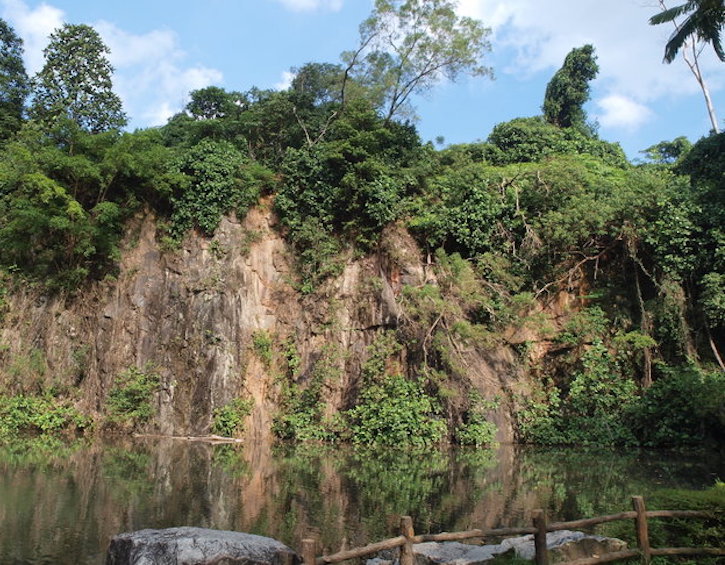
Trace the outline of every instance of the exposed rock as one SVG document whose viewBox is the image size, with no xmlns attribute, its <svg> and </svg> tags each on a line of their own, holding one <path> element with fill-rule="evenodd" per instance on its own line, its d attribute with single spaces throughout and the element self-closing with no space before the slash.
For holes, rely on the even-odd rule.
<svg viewBox="0 0 725 565">
<path fill-rule="evenodd" d="M 189 527 L 180 527 L 160 530 L 149 529 L 120 534 L 111 539 L 105 565 L 279 565 L 291 565 L 300 562 L 295 553 L 282 543 L 270 538 L 245 533 Z"/>
<path fill-rule="evenodd" d="M 406 286 L 436 285 L 434 268 L 401 223 L 385 228 L 376 251 L 362 258 L 351 253 L 341 273 L 307 295 L 296 289 L 294 257 L 275 225 L 271 202 L 268 198 L 242 218 L 224 217 L 211 240 L 190 232 L 178 250 L 163 249 L 156 219 L 150 214 L 138 217 L 127 233 L 117 276 L 89 284 L 76 294 L 45 297 L 34 288 L 20 288 L 6 298 L 7 310 L 0 322 L 0 386 L 18 395 L 55 387 L 77 389 L 79 409 L 101 417 L 117 376 L 132 368 L 154 370 L 161 382 L 153 400 L 155 414 L 138 432 L 176 436 L 204 436 L 210 433 L 213 412 L 239 396 L 251 401 L 251 410 L 244 424 L 247 442 L 269 442 L 280 393 L 278 378 L 285 368 L 272 366 L 255 352 L 253 337 L 263 331 L 271 340 L 279 364 L 291 350 L 298 363 L 295 377 L 303 385 L 315 371 L 316 363 L 325 356 L 340 376 L 325 384 L 325 417 L 349 408 L 360 386 L 361 368 L 370 354 L 368 348 L 384 330 L 397 329 L 405 318 L 403 292 Z M 507 402 L 521 378 L 520 360 L 505 343 L 470 348 L 456 345 L 461 391 L 475 389 L 486 399 L 504 398 L 486 415 L 498 428 L 497 442 L 513 442 L 512 406 Z M 393 362 L 401 375 L 414 373 L 419 353 L 404 351 Z M 452 419 L 458 422 L 466 405 L 451 402 Z M 11 367 L 25 368 L 25 372 L 6 370 Z"/>
<path fill-rule="evenodd" d="M 559 563 L 586 557 L 624 550 L 627 545 L 623 540 L 590 535 L 577 531 L 563 530 L 547 533 L 547 545 L 551 562 Z M 529 535 L 506 539 L 500 545 L 502 554 L 512 550 L 518 558 L 533 560 L 535 556 L 534 541 L 534 535 Z"/>
<path fill-rule="evenodd" d="M 476 565 L 491 562 L 495 557 L 508 553 L 522 559 L 533 560 L 535 556 L 534 540 L 532 535 L 504 539 L 500 545 L 475 545 L 456 542 L 430 542 L 413 545 L 413 549 L 417 565 Z M 589 535 L 576 531 L 563 530 L 547 533 L 547 545 L 551 562 L 558 563 L 624 550 L 628 544 L 620 539 Z M 398 558 L 387 552 L 367 561 L 367 565 L 390 565 L 398 563 Z"/>
</svg>

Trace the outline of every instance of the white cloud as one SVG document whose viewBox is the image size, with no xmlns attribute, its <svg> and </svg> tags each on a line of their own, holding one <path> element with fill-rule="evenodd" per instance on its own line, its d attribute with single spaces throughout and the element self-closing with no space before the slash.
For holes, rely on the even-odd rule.
<svg viewBox="0 0 725 565">
<path fill-rule="evenodd" d="M 536 73 L 556 70 L 571 49 L 591 42 L 595 47 L 601 73 L 593 85 L 594 95 L 602 98 L 604 112 L 601 123 L 623 124 L 613 116 L 626 116 L 624 99 L 637 106 L 627 106 L 630 119 L 628 128 L 642 122 L 644 105 L 669 97 L 689 96 L 698 91 L 697 84 L 682 60 L 666 66 L 662 62 L 664 46 L 671 31 L 667 26 L 650 26 L 647 19 L 658 11 L 655 2 L 648 0 L 516 0 L 460 0 L 459 9 L 462 14 L 480 19 L 484 24 L 493 28 L 493 57 L 502 52 L 507 65 L 494 71 L 527 78 Z M 703 52 L 700 63 L 711 90 L 716 91 L 725 86 L 721 65 L 708 46 Z"/>
<path fill-rule="evenodd" d="M 323 8 L 333 11 L 338 11 L 342 8 L 343 0 L 276 0 L 284 5 L 287 9 L 298 12 L 307 11 L 312 11 Z"/>
<path fill-rule="evenodd" d="M 162 125 L 171 116 L 182 109 L 190 91 L 214 84 L 220 84 L 224 76 L 218 70 L 202 66 L 189 66 L 185 61 L 186 56 L 180 46 L 177 35 L 169 30 L 155 30 L 139 35 L 129 33 L 107 22 L 102 21 L 94 25 L 111 51 L 110 60 L 116 70 L 114 83 L 116 90 L 123 100 L 125 109 L 131 118 L 146 125 Z"/>
<path fill-rule="evenodd" d="M 109 60 L 115 68 L 114 89 L 122 99 L 125 110 L 134 124 L 141 127 L 160 125 L 185 105 L 190 91 L 223 82 L 223 74 L 218 70 L 200 65 L 190 65 L 176 35 L 168 29 L 155 30 L 142 34 L 133 34 L 104 21 L 91 24 L 99 33 L 110 50 Z M 65 16 L 63 11 L 48 4 L 43 4 L 32 10 L 21 0 L 2 0 L 3 16 L 15 29 L 25 43 L 25 61 L 29 74 L 34 74 L 42 68 L 43 62 L 42 50 L 47 45 L 48 35 L 63 24 Z"/>
<path fill-rule="evenodd" d="M 55 30 L 64 24 L 64 11 L 49 5 L 42 4 L 32 11 L 22 0 L 2 0 L 3 12 L 3 18 L 11 24 L 19 36 L 24 40 L 25 60 L 27 71 L 31 75 L 39 71 L 43 65 L 43 50 L 48 42 L 48 36 Z"/>
<path fill-rule="evenodd" d="M 595 116 L 598 122 L 605 128 L 621 128 L 632 131 L 636 129 L 651 119 L 653 114 L 651 110 L 645 106 L 631 99 L 621 95 L 613 94 L 596 101 L 596 106 L 601 109 L 601 113 L 599 113 Z"/>
<path fill-rule="evenodd" d="M 274 85 L 274 89 L 280 91 L 289 89 L 296 75 L 295 73 L 288 71 L 283 71 L 281 75 L 280 81 Z"/>
</svg>

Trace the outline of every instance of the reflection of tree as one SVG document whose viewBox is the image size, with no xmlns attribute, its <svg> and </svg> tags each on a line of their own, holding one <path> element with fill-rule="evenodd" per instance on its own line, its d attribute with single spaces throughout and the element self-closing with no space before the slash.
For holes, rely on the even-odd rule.
<svg viewBox="0 0 725 565">
<path fill-rule="evenodd" d="M 627 510 L 632 493 L 647 497 L 660 487 L 699 488 L 711 485 L 716 478 L 710 474 L 723 460 L 718 454 L 691 453 L 687 455 L 639 451 L 624 454 L 614 451 L 521 449 L 518 453 L 505 446 L 495 452 L 475 449 L 421 452 L 356 450 L 339 446 L 301 445 L 271 452 L 251 445 L 249 449 L 174 441 L 138 441 L 67 448 L 56 445 L 49 449 L 0 448 L 0 563 L 22 561 L 39 554 L 58 557 L 56 563 L 78 563 L 77 556 L 87 554 L 89 563 L 100 563 L 109 537 L 121 531 L 187 525 L 244 531 L 274 537 L 299 550 L 303 537 L 316 536 L 327 553 L 394 535 L 401 514 L 411 514 L 417 532 L 528 525 L 530 509 L 544 506 L 551 520 L 573 519 Z"/>
<path fill-rule="evenodd" d="M 567 449 L 555 450 L 531 449 L 520 452 L 519 487 L 522 492 L 535 492 L 540 504 L 553 520 L 570 520 L 630 510 L 631 495 L 641 495 L 646 497 L 659 489 L 677 485 L 698 488 L 706 487 L 709 479 L 707 470 L 710 466 L 702 457 L 695 454 L 687 458 L 682 454 L 668 454 L 638 450 L 627 452 L 602 449 L 589 449 L 579 450 Z"/>
</svg>

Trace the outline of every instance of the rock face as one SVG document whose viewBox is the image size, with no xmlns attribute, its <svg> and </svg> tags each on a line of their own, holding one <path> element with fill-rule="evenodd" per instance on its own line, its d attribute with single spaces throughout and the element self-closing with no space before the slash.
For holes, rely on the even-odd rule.
<svg viewBox="0 0 725 565">
<path fill-rule="evenodd" d="M 325 385 L 325 414 L 329 416 L 348 408 L 359 386 L 361 369 L 369 354 L 367 349 L 384 330 L 397 330 L 406 315 L 402 308 L 405 288 L 437 284 L 431 268 L 417 244 L 401 225 L 385 228 L 376 251 L 365 257 L 349 256 L 340 275 L 320 285 L 311 295 L 296 290 L 294 259 L 277 229 L 269 200 L 250 211 L 244 219 L 224 218 L 212 239 L 190 233 L 178 249 L 165 249 L 154 216 L 137 217 L 124 243 L 118 275 L 89 285 L 74 296 L 47 297 L 28 287 L 5 298 L 8 305 L 0 321 L 0 383 L 9 392 L 31 394 L 53 387 L 77 390 L 80 406 L 84 411 L 102 413 L 117 376 L 131 369 L 153 368 L 162 384 L 154 399 L 155 415 L 141 432 L 200 437 L 210 433 L 213 412 L 239 396 L 251 401 L 252 409 L 245 423 L 246 439 L 254 443 L 270 441 L 273 417 L 279 404 L 279 372 L 255 348 L 255 339 L 262 335 L 271 339 L 280 356 L 292 345 L 299 382 L 306 383 L 322 358 L 332 359 L 340 376 Z M 460 380 L 461 395 L 473 387 L 487 400 L 512 398 L 520 378 L 520 365 L 511 347 L 499 343 L 484 347 L 455 346 L 459 356 L 456 363 L 465 374 Z M 510 442 L 513 438 L 511 408 L 504 399 L 488 416 L 499 428 L 498 442 Z M 419 361 L 402 355 L 397 362 L 401 373 L 414 374 Z M 450 417 L 461 419 L 454 406 Z"/>
<path fill-rule="evenodd" d="M 416 565 L 475 565 L 487 563 L 499 556 L 510 554 L 522 559 L 533 560 L 535 556 L 533 535 L 504 539 L 501 544 L 481 546 L 456 542 L 445 542 L 441 543 L 431 542 L 413 545 Z M 551 562 L 555 564 L 624 550 L 627 546 L 626 542 L 615 538 L 588 535 L 581 532 L 565 530 L 547 533 L 547 545 Z M 380 565 L 393 564 L 399 561 L 391 555 L 387 554 L 368 561 L 368 565 Z"/>
<path fill-rule="evenodd" d="M 145 530 L 117 535 L 111 541 L 105 565 L 294 565 L 300 562 L 297 556 L 290 548 L 279 542 L 270 538 L 244 533 L 188 527 L 181 527 L 161 530 Z"/>
</svg>

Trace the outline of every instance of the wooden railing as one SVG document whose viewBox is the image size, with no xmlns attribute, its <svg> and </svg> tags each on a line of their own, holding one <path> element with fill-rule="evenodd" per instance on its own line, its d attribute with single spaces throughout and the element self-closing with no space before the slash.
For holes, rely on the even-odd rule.
<svg viewBox="0 0 725 565">
<path fill-rule="evenodd" d="M 317 556 L 316 540 L 309 538 L 303 540 L 302 556 L 304 565 L 326 565 L 373 555 L 385 550 L 400 548 L 400 565 L 414 565 L 413 544 L 429 542 L 456 541 L 479 538 L 496 538 L 534 534 L 535 565 L 550 565 L 546 539 L 547 532 L 588 528 L 596 525 L 619 520 L 634 520 L 638 548 L 610 553 L 604 555 L 567 562 L 565 565 L 592 565 L 600 563 L 608 563 L 636 557 L 640 557 L 643 564 L 650 564 L 652 556 L 676 556 L 681 555 L 704 556 L 725 556 L 725 548 L 662 548 L 658 549 L 650 547 L 648 518 L 703 518 L 711 516 L 710 513 L 698 511 L 646 511 L 643 497 L 637 496 L 632 497 L 633 511 L 575 521 L 547 523 L 544 510 L 534 510 L 532 514 L 533 526 L 529 527 L 482 530 L 476 529 L 466 531 L 434 534 L 415 535 L 412 518 L 406 515 L 401 518 L 399 536 L 357 548 L 342 551 L 329 555 Z"/>
</svg>

